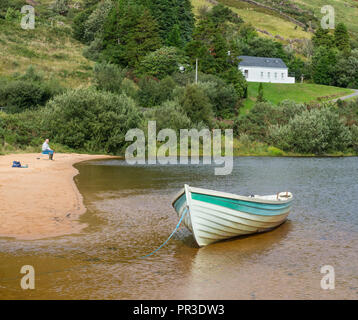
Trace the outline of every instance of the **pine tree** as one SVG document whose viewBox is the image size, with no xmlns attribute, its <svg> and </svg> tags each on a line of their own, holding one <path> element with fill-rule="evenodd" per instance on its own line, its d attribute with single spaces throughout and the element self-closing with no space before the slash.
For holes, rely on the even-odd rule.
<svg viewBox="0 0 358 320">
<path fill-rule="evenodd" d="M 130 0 L 120 0 L 112 10 L 107 19 L 104 28 L 103 39 L 103 45 L 104 49 L 103 54 L 104 58 L 108 61 L 124 66 L 134 67 L 140 60 L 143 57 L 150 52 L 158 49 L 161 45 L 157 24 L 147 8 L 142 5 L 135 4 Z"/>
<path fill-rule="evenodd" d="M 181 48 L 183 44 L 183 42 L 180 31 L 180 28 L 178 24 L 177 24 L 173 26 L 173 27 L 167 38 L 166 44 L 169 46 L 178 47 L 176 48 Z"/>
<path fill-rule="evenodd" d="M 334 38 L 329 32 L 327 29 L 322 29 L 324 28 L 319 27 L 312 38 L 312 43 L 313 41 L 314 46 L 318 48 L 318 47 L 323 46 L 330 48 L 334 47 Z"/>
<path fill-rule="evenodd" d="M 341 51 L 345 51 L 349 52 L 351 50 L 350 43 L 350 39 L 347 28 L 346 27 L 344 23 L 338 23 L 336 26 L 334 34 L 334 38 L 336 47 Z"/>
<path fill-rule="evenodd" d="M 258 90 L 257 102 L 263 102 L 265 101 L 264 97 L 264 93 L 263 86 L 262 82 L 260 82 Z"/>
<path fill-rule="evenodd" d="M 168 38 L 171 34 L 175 25 L 179 26 L 181 41 L 183 44 L 187 42 L 191 39 L 195 21 L 190 0 L 147 0 L 148 6 L 150 9 L 153 17 L 157 20 L 159 27 L 159 31 L 160 35 L 164 42 L 168 43 Z"/>
</svg>

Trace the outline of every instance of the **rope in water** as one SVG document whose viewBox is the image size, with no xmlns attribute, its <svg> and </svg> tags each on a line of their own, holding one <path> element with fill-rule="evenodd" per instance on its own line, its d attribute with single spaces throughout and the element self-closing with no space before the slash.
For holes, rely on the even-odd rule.
<svg viewBox="0 0 358 320">
<path fill-rule="evenodd" d="M 188 207 L 186 207 L 175 229 L 174 230 L 164 243 L 155 250 L 149 254 L 146 255 L 139 258 L 139 259 L 143 259 L 153 255 L 154 254 L 167 244 L 169 241 L 173 236 L 179 228 L 184 218 L 188 211 Z"/>
</svg>

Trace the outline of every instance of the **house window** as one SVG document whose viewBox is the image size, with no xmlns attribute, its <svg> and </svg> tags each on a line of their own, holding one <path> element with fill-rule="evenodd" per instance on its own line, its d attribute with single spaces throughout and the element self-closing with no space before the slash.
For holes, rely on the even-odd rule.
<svg viewBox="0 0 358 320">
<path fill-rule="evenodd" d="M 277 79 L 277 72 L 275 72 L 275 79 Z"/>
<path fill-rule="evenodd" d="M 270 78 L 270 72 L 268 72 L 268 78 Z"/>
<path fill-rule="evenodd" d="M 261 72 L 261 78 L 265 77 L 264 76 L 264 72 Z"/>
<path fill-rule="evenodd" d="M 282 75 L 282 80 L 284 77 L 284 73 L 280 74 Z"/>
<path fill-rule="evenodd" d="M 248 70 L 246 70 L 248 69 L 244 70 L 244 74 L 246 79 L 248 78 Z"/>
</svg>

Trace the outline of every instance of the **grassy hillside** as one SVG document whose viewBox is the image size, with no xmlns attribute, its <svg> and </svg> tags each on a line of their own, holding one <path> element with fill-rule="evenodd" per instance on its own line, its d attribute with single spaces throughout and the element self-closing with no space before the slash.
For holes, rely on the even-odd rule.
<svg viewBox="0 0 358 320">
<path fill-rule="evenodd" d="M 279 14 L 239 0 L 221 0 L 217 2 L 225 4 L 245 20 L 245 22 L 251 23 L 256 29 L 267 31 L 274 36 L 280 36 L 286 39 L 298 39 L 311 38 L 312 34 L 309 32 L 304 31 L 302 27 L 297 26 L 293 23 L 282 17 Z M 198 13 L 199 8 L 204 6 L 211 7 L 213 6 L 213 1 L 209 0 L 192 0 L 195 12 Z M 263 33 L 258 33 L 262 36 L 268 36 Z"/>
<path fill-rule="evenodd" d="M 290 0 L 293 2 L 306 8 L 310 9 L 314 12 L 317 17 L 322 17 L 322 14 L 320 12 L 321 8 L 326 5 L 330 5 L 334 7 L 336 15 L 336 22 L 343 22 L 347 25 L 348 29 L 358 37 L 358 1 L 354 0 Z M 263 1 L 261 0 L 255 0 L 258 1 Z"/>
<path fill-rule="evenodd" d="M 314 84 L 303 84 L 299 83 L 293 84 L 285 84 L 263 83 L 264 91 L 264 98 L 268 101 L 277 104 L 283 100 L 287 99 L 302 103 L 326 101 L 341 97 L 353 93 L 355 90 Z M 258 92 L 259 83 L 251 82 L 248 85 L 248 98 L 245 102 L 243 108 L 241 108 L 241 113 L 247 113 L 255 103 Z"/>
<path fill-rule="evenodd" d="M 74 40 L 71 36 L 71 29 L 67 21 L 55 21 L 51 23 L 51 19 L 38 19 L 34 30 L 23 30 L 20 26 L 20 21 L 6 21 L 0 18 L 0 75 L 5 76 L 10 75 L 17 72 L 22 73 L 31 65 L 35 66 L 37 70 L 43 71 L 46 78 L 57 77 L 65 87 L 76 87 L 87 84 L 91 75 L 92 67 L 93 63 L 83 57 L 82 52 L 84 48 L 82 44 Z M 36 8 L 37 12 L 41 12 L 41 6 L 46 6 L 48 1 L 43 1 Z"/>
</svg>

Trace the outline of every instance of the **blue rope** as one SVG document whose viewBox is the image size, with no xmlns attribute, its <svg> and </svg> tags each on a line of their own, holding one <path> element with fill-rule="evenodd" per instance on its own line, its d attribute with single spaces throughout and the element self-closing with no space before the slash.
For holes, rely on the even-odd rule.
<svg viewBox="0 0 358 320">
<path fill-rule="evenodd" d="M 152 255 L 158 251 L 168 243 L 168 242 L 173 236 L 179 228 L 184 218 L 188 211 L 188 207 L 186 207 L 184 212 L 181 217 L 175 229 L 174 230 L 165 242 L 159 247 L 155 250 L 149 254 L 141 257 L 138 259 L 143 259 L 148 257 Z"/>
</svg>

